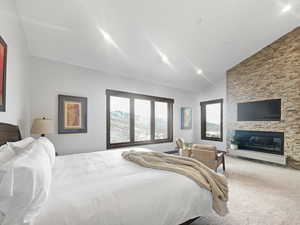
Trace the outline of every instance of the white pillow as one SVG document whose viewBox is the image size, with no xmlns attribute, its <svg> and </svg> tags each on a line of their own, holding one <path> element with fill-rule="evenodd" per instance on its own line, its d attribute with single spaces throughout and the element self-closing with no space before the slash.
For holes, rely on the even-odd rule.
<svg viewBox="0 0 300 225">
<path fill-rule="evenodd" d="M 31 146 L 35 140 L 31 137 L 28 137 L 26 138 L 16 142 L 8 142 L 7 144 L 11 149 L 15 151 L 15 153 L 19 153 L 19 151 L 26 150 L 32 149 L 31 148 Z"/>
<path fill-rule="evenodd" d="M 6 172 L 3 172 L 1 169 L 3 165 L 11 161 L 15 156 L 15 152 L 6 144 L 0 147 L 0 183 L 5 182 L 7 182 L 9 186 L 10 184 L 11 186 L 12 179 L 11 181 L 11 177 L 5 177 L 7 178 L 3 180 L 3 178 Z M 2 190 L 2 192 L 0 189 L 0 200 L 2 196 L 10 196 L 12 193 L 12 189 L 7 188 L 6 191 Z M 1 215 L 1 211 L 0 213 Z"/>
<path fill-rule="evenodd" d="M 0 146 L 0 152 L 5 151 L 7 149 L 8 145 L 7 144 L 3 144 L 5 145 Z"/>
<path fill-rule="evenodd" d="M 40 137 L 38 140 L 39 143 L 44 146 L 44 148 L 48 155 L 49 156 L 52 167 L 55 163 L 55 156 L 56 158 L 55 150 L 55 146 L 53 144 L 48 138 L 44 137 Z"/>
<path fill-rule="evenodd" d="M 14 157 L 15 153 L 15 152 L 6 144 L 0 147 L 0 166 L 9 161 Z M 1 180 L 1 173 L 0 175 L 0 182 Z"/>
<path fill-rule="evenodd" d="M 50 190 L 52 172 L 50 160 L 48 154 L 43 150 L 44 146 L 36 140 L 29 151 L 23 151 L 22 154 L 17 154 L 10 162 L 3 165 L 0 169 L 5 174 L 0 184 L 0 193 L 8 193 L 7 195 L 1 197 L 0 206 L 0 214 L 4 215 L 2 225 L 20 224 L 27 223 L 32 223 L 35 217 L 39 214 L 40 210 L 46 201 Z"/>
</svg>

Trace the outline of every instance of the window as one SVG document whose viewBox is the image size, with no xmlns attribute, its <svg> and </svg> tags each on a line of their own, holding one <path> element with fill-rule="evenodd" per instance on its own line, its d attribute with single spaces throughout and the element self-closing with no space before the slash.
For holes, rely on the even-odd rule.
<svg viewBox="0 0 300 225">
<path fill-rule="evenodd" d="M 160 139 L 164 139 L 168 138 L 168 103 L 162 102 L 155 102 L 155 139 L 159 140 Z"/>
<path fill-rule="evenodd" d="M 168 142 L 173 142 L 173 106 L 174 100 L 172 99 L 150 96 L 131 93 L 112 90 L 106 90 L 107 102 L 107 149 L 113 148 L 130 146 L 150 144 Z"/>
<path fill-rule="evenodd" d="M 134 140 L 137 141 L 147 141 L 151 140 L 151 101 L 148 100 L 134 99 L 134 115 L 135 119 L 134 120 L 135 130 L 134 135 L 135 133 Z"/>
<path fill-rule="evenodd" d="M 111 104 L 110 113 L 110 119 L 111 123 L 110 124 L 111 130 L 110 141 L 111 143 L 128 142 L 130 141 L 130 119 L 129 115 L 130 109 L 130 102 L 128 98 L 125 98 L 112 96 L 110 100 Z"/>
<path fill-rule="evenodd" d="M 223 99 L 217 99 L 219 100 L 215 100 L 203 102 L 200 103 L 201 107 L 201 139 L 206 140 L 219 141 L 223 141 Z"/>
</svg>

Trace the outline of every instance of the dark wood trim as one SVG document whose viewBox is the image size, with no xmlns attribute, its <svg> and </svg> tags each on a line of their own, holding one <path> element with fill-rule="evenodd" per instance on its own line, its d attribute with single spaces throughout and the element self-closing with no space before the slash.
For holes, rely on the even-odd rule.
<svg viewBox="0 0 300 225">
<path fill-rule="evenodd" d="M 179 153 L 179 150 L 171 150 L 169 151 L 165 151 L 164 153 L 170 154 L 174 154 Z"/>
<path fill-rule="evenodd" d="M 5 123 L 0 123 L 0 147 L 8 142 L 15 142 L 21 140 L 21 134 L 18 126 Z"/>
<path fill-rule="evenodd" d="M 0 105 L 0 112 L 5 112 L 6 110 L 6 80 L 7 64 L 7 45 L 3 38 L 0 35 L 0 42 L 4 47 L 4 57 L 3 74 L 3 92 L 2 103 L 4 103 Z"/>
<path fill-rule="evenodd" d="M 155 102 L 153 101 L 151 101 L 151 138 L 152 141 L 155 140 L 155 132 L 152 132 L 153 130 L 155 131 Z"/>
<path fill-rule="evenodd" d="M 106 95 L 116 96 L 123 97 L 132 98 L 145 99 L 159 101 L 171 103 L 174 103 L 174 99 L 162 97 L 153 96 L 149 95 L 140 94 L 127 92 L 115 90 L 107 89 L 106 91 Z"/>
<path fill-rule="evenodd" d="M 110 95 L 106 95 L 106 145 L 108 149 L 110 145 L 110 109 L 109 111 L 110 107 Z"/>
<path fill-rule="evenodd" d="M 173 142 L 173 104 L 168 104 L 168 136 L 170 140 L 170 142 Z"/>
<path fill-rule="evenodd" d="M 83 133 L 87 133 L 88 129 L 87 117 L 88 113 L 88 101 L 87 97 L 83 97 L 64 95 L 58 95 L 58 134 L 66 134 Z M 84 127 L 80 129 L 64 129 L 64 101 L 66 101 L 66 100 L 70 101 L 81 102 L 82 104 L 82 122 L 84 125 Z"/>
<path fill-rule="evenodd" d="M 198 219 L 200 217 L 196 217 L 196 218 L 191 219 L 179 225 L 189 225 Z"/>
<path fill-rule="evenodd" d="M 171 142 L 173 142 L 168 139 L 162 139 L 153 141 L 152 140 L 148 141 L 139 141 L 135 142 L 131 143 L 133 142 L 119 143 L 109 144 L 107 147 L 107 149 L 111 149 L 118 148 L 127 147 L 140 146 L 145 145 L 158 144 Z"/>
<path fill-rule="evenodd" d="M 134 117 L 135 113 L 134 98 L 132 97 L 130 97 L 130 119 L 129 123 L 130 121 L 130 127 L 129 125 L 130 131 L 130 143 L 134 143 L 135 139 L 134 141 L 135 133 L 135 115 Z"/>
<path fill-rule="evenodd" d="M 223 99 L 215 99 L 217 100 L 212 100 L 208 101 L 200 102 L 201 110 L 201 139 L 204 140 L 217 141 L 222 142 L 223 140 Z M 221 136 L 220 138 L 216 138 L 206 137 L 206 105 L 210 104 L 214 104 L 216 103 L 220 103 L 221 105 Z"/>
<path fill-rule="evenodd" d="M 107 149 L 135 146 L 154 144 L 164 143 L 169 142 L 173 142 L 173 106 L 174 100 L 166 98 L 144 95 L 133 93 L 126 92 L 113 90 L 106 90 L 106 109 L 107 139 L 106 141 Z M 114 96 L 126 98 L 130 98 L 130 141 L 122 143 L 110 143 L 110 96 Z M 150 127 L 151 131 L 151 139 L 146 141 L 135 141 L 134 139 L 135 133 L 134 135 L 135 130 L 134 127 L 135 123 L 134 110 L 134 99 L 143 99 L 151 101 L 151 123 Z M 155 102 L 164 102 L 168 103 L 168 139 L 155 139 Z"/>
</svg>

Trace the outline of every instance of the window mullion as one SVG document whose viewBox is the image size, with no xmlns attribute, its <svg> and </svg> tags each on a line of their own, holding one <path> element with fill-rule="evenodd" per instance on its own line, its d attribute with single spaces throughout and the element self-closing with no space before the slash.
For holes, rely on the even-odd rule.
<svg viewBox="0 0 300 225">
<path fill-rule="evenodd" d="M 155 101 L 153 100 L 151 100 L 151 141 L 154 141 L 155 139 L 155 103 L 154 105 Z"/>
<path fill-rule="evenodd" d="M 111 123 L 110 123 L 111 118 L 110 113 L 110 100 L 111 96 L 107 94 L 106 97 L 106 131 L 107 131 L 106 133 L 107 137 L 106 135 L 106 140 L 107 148 L 109 148 L 111 143 L 111 138 L 110 134 L 111 128 L 110 129 Z"/>
<path fill-rule="evenodd" d="M 173 131 L 172 127 L 173 121 L 173 104 L 170 104 L 169 102 L 168 107 L 168 138 L 169 140 L 173 139 Z"/>
<path fill-rule="evenodd" d="M 206 109 L 207 105 L 205 105 L 204 110 L 204 116 L 203 114 L 204 121 L 203 125 L 204 135 L 203 133 L 205 140 L 207 137 L 206 133 L 208 132 L 206 132 L 207 128 L 207 119 L 206 118 L 207 114 L 206 110 L 207 111 Z"/>
<path fill-rule="evenodd" d="M 134 99 L 132 96 L 130 99 L 130 143 L 134 143 L 134 136 L 135 131 L 134 127 L 135 123 L 135 118 L 134 114 L 135 116 L 134 109 Z"/>
</svg>

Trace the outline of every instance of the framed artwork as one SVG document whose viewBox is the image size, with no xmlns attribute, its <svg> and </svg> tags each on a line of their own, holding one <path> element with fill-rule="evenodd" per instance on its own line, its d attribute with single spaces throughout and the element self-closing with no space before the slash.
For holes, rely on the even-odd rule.
<svg viewBox="0 0 300 225">
<path fill-rule="evenodd" d="M 7 56 L 7 45 L 0 35 L 0 110 L 1 112 L 5 112 L 6 110 L 6 74 Z"/>
<path fill-rule="evenodd" d="M 182 107 L 181 110 L 181 129 L 192 129 L 192 108 L 186 107 Z"/>
<path fill-rule="evenodd" d="M 59 134 L 82 133 L 87 133 L 87 98 L 83 97 L 69 96 L 63 95 L 59 95 L 58 98 L 58 132 Z"/>
</svg>

